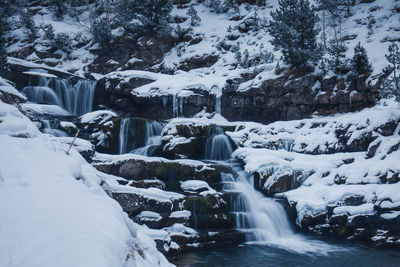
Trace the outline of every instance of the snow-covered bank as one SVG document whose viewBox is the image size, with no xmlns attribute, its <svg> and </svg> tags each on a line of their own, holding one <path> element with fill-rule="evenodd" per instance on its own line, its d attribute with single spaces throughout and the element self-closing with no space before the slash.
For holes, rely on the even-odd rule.
<svg viewBox="0 0 400 267">
<path fill-rule="evenodd" d="M 265 193 L 286 198 L 288 202 L 297 212 L 297 224 L 304 229 L 318 233 L 372 241 L 379 244 L 392 245 L 400 244 L 398 223 L 400 218 L 399 208 L 400 172 L 398 164 L 400 157 L 400 106 L 396 103 L 385 103 L 353 113 L 340 114 L 328 117 L 318 117 L 296 121 L 278 122 L 267 125 L 255 123 L 239 123 L 234 132 L 227 132 L 240 148 L 232 155 L 244 161 L 246 171 L 256 174 L 255 186 Z"/>
<path fill-rule="evenodd" d="M 68 144 L 53 141 L 39 132 L 33 123 L 14 107 L 0 102 L 0 148 L 2 152 L 0 158 L 0 266 L 168 266 L 169 264 L 165 257 L 157 251 L 155 242 L 144 233 L 144 228 L 131 221 L 118 204 L 107 195 L 99 185 L 103 176 L 87 163 L 74 148 L 67 154 Z"/>
</svg>

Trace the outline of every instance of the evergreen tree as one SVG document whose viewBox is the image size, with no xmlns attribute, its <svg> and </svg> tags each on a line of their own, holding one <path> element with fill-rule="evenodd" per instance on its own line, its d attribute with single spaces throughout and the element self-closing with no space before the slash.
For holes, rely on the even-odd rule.
<svg viewBox="0 0 400 267">
<path fill-rule="evenodd" d="M 345 44 L 342 42 L 337 40 L 335 41 L 331 41 L 330 45 L 327 49 L 329 56 L 330 57 L 328 61 L 329 66 L 337 73 L 340 73 L 345 71 L 348 60 L 346 60 L 346 54 L 347 48 Z"/>
<path fill-rule="evenodd" d="M 399 77 L 398 72 L 400 69 L 400 50 L 397 44 L 393 43 L 389 46 L 388 51 L 389 53 L 385 55 L 386 59 L 388 60 L 389 64 L 386 69 L 386 71 L 390 73 L 391 71 L 391 76 L 384 81 L 382 86 L 381 95 L 383 97 L 392 97 L 394 96 L 399 103 L 400 101 L 400 75 Z"/>
<path fill-rule="evenodd" d="M 90 30 L 93 36 L 94 41 L 98 43 L 101 46 L 105 46 L 109 44 L 111 42 L 112 38 L 112 34 L 111 29 L 109 25 L 105 19 L 100 19 L 98 20 L 93 20 Z"/>
<path fill-rule="evenodd" d="M 190 16 L 190 22 L 191 26 L 195 26 L 199 24 L 201 20 L 197 13 L 197 11 L 192 7 L 194 6 L 190 6 L 186 14 L 189 16 Z"/>
<path fill-rule="evenodd" d="M 69 53 L 71 52 L 71 45 L 72 41 L 68 34 L 62 33 L 58 33 L 60 34 L 57 34 L 52 42 L 52 46 L 56 49 L 58 49 L 64 52 Z"/>
<path fill-rule="evenodd" d="M 369 62 L 368 58 L 367 53 L 364 47 L 361 46 L 360 42 L 355 46 L 354 51 L 354 55 L 351 61 L 352 66 L 356 73 L 361 74 L 372 71 L 372 66 Z"/>
<path fill-rule="evenodd" d="M 127 29 L 133 31 L 141 31 L 150 32 L 163 33 L 167 32 L 170 28 L 168 22 L 170 18 L 170 14 L 172 10 L 172 5 L 170 0 L 119 0 L 117 11 L 117 17 L 120 23 Z"/>
<path fill-rule="evenodd" d="M 318 21 L 318 16 L 310 5 L 309 0 L 279 0 L 279 9 L 271 13 L 273 19 L 269 31 L 273 38 L 272 44 L 274 45 L 276 49 L 281 49 L 284 61 L 289 64 L 295 67 L 306 65 L 309 60 L 318 60 L 321 55 L 321 50 L 319 45 L 316 40 L 319 30 L 316 25 Z"/>
<path fill-rule="evenodd" d="M 54 40 L 55 37 L 54 30 L 53 26 L 51 24 L 47 24 L 49 25 L 44 26 L 44 33 L 43 38 L 45 38 L 45 39 L 50 41 Z"/>
<path fill-rule="evenodd" d="M 36 27 L 32 12 L 28 9 L 24 9 L 20 15 L 20 21 L 19 21 L 22 27 L 26 30 L 27 34 L 31 37 L 35 35 L 36 33 Z"/>
</svg>

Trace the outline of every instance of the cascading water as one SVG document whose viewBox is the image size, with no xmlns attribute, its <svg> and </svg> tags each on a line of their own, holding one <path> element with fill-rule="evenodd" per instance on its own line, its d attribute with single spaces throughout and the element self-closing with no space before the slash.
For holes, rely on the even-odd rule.
<svg viewBox="0 0 400 267">
<path fill-rule="evenodd" d="M 162 140 L 161 136 L 162 128 L 162 124 L 156 121 L 146 121 L 146 129 L 145 146 L 140 148 L 138 148 L 132 151 L 132 153 L 143 155 L 149 155 L 149 149 L 152 147 L 161 145 Z"/>
<path fill-rule="evenodd" d="M 216 100 L 215 107 L 215 111 L 217 114 L 221 114 L 221 97 L 222 96 L 218 95 L 217 94 L 216 98 L 215 102 Z"/>
<path fill-rule="evenodd" d="M 229 137 L 225 135 L 223 129 L 219 127 L 215 127 L 211 133 L 208 135 L 212 135 L 207 139 L 205 151 L 205 157 L 206 159 L 215 160 L 226 160 L 230 158 L 233 151 Z"/>
<path fill-rule="evenodd" d="M 69 135 L 63 131 L 56 128 L 56 125 L 54 125 L 54 121 L 44 120 L 42 120 L 43 126 L 43 133 L 44 133 L 57 137 L 66 137 Z"/>
<path fill-rule="evenodd" d="M 119 140 L 119 154 L 130 153 L 144 155 L 148 155 L 151 147 L 157 146 L 161 144 L 161 136 L 162 126 L 159 122 L 155 121 L 146 121 L 146 125 L 145 130 L 146 130 L 144 142 L 144 146 L 138 148 L 132 140 L 130 142 L 130 136 L 133 136 L 134 134 L 132 130 L 134 124 L 132 124 L 131 118 L 123 118 L 120 125 Z"/>
<path fill-rule="evenodd" d="M 131 119 L 129 118 L 123 118 L 121 121 L 120 125 L 119 138 L 119 154 L 123 154 L 129 152 L 129 144 L 128 140 L 129 136 L 129 130 L 131 126 Z"/>
<path fill-rule="evenodd" d="M 244 232 L 248 242 L 264 243 L 299 252 L 317 252 L 324 253 L 330 249 L 325 243 L 318 241 L 311 241 L 293 232 L 285 211 L 281 205 L 273 199 L 265 197 L 261 193 L 254 189 L 254 177 L 243 170 L 240 163 L 236 160 L 231 158 L 232 147 L 228 137 L 224 135 L 222 128 L 216 128 L 207 145 L 210 149 L 208 156 L 209 159 L 218 160 L 226 160 L 222 164 L 228 164 L 231 170 L 231 173 L 221 173 L 222 187 L 224 194 L 230 196 L 231 212 L 236 216 L 236 226 L 237 230 Z M 222 139 L 223 134 L 226 138 Z M 225 159 L 229 156 L 228 160 Z"/>
<path fill-rule="evenodd" d="M 236 218 L 236 226 L 238 230 L 245 232 L 247 241 L 252 242 L 266 242 L 275 240 L 293 235 L 290 225 L 284 210 L 277 202 L 270 198 L 266 198 L 260 193 L 254 189 L 253 181 L 253 177 L 241 169 L 239 163 L 232 163 L 232 169 L 236 175 L 236 178 L 233 174 L 225 173 L 222 174 L 223 188 L 226 193 L 230 193 L 231 199 L 231 209 Z"/>
<path fill-rule="evenodd" d="M 29 101 L 37 103 L 54 104 L 62 107 L 67 110 L 70 114 L 77 115 L 81 115 L 92 111 L 93 107 L 94 97 L 96 85 L 96 81 L 84 80 L 80 80 L 75 84 L 73 85 L 70 80 L 64 79 L 59 79 L 40 76 L 38 86 L 28 86 L 23 89 L 23 93 L 25 93 Z"/>
</svg>

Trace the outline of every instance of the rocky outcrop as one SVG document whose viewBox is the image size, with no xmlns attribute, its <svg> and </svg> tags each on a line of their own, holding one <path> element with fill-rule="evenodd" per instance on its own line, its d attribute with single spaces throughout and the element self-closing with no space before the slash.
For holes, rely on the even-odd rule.
<svg viewBox="0 0 400 267">
<path fill-rule="evenodd" d="M 373 204 L 366 203 L 362 196 L 358 195 L 350 195 L 337 202 L 331 204 L 326 211 L 318 213 L 306 213 L 299 221 L 302 230 L 308 232 L 323 235 L 345 238 L 349 240 L 356 240 L 360 241 L 371 242 L 378 246 L 400 247 L 400 206 L 396 205 L 388 200 L 380 201 Z"/>
<path fill-rule="evenodd" d="M 309 117 L 316 112 L 320 115 L 326 115 L 357 110 L 374 105 L 378 98 L 378 94 L 379 82 L 372 86 L 367 80 L 367 76 L 358 77 L 350 75 L 345 78 L 335 77 L 324 79 L 313 74 L 309 74 L 298 77 L 288 71 L 286 74 L 274 79 L 270 79 L 263 82 L 258 86 L 253 87 L 250 85 L 248 89 L 241 91 L 237 91 L 240 80 L 230 80 L 228 86 L 223 90 L 222 101 L 222 115 L 231 120 L 247 120 L 265 123 L 281 120 L 288 120 L 299 119 Z"/>
<path fill-rule="evenodd" d="M 161 158 L 151 158 L 132 154 L 128 155 L 114 156 L 107 156 L 100 154 L 96 154 L 93 159 L 93 166 L 100 171 L 125 178 L 129 180 L 159 179 L 165 183 L 167 190 L 178 191 L 180 190 L 180 181 L 195 179 L 205 181 L 212 186 L 215 184 L 220 182 L 220 174 L 218 166 L 191 160 L 168 160 Z"/>
<path fill-rule="evenodd" d="M 166 120 L 174 117 L 181 116 L 189 117 L 194 115 L 205 109 L 207 112 L 213 112 L 215 104 L 215 96 L 202 88 L 191 88 L 187 90 L 192 92 L 184 96 L 179 96 L 168 94 L 143 96 L 143 95 L 132 94 L 132 90 L 146 84 L 152 83 L 154 80 L 149 77 L 140 77 L 134 76 L 129 78 L 116 76 L 112 77 L 105 77 L 98 82 L 96 89 L 96 94 L 100 96 L 95 104 L 110 107 L 121 112 L 132 116 L 155 120 Z"/>
<path fill-rule="evenodd" d="M 125 33 L 112 43 L 112 48 L 104 49 L 101 48 L 90 51 L 98 55 L 94 61 L 88 67 L 88 71 L 92 72 L 105 74 L 115 70 L 120 67 L 122 69 L 133 69 L 142 70 L 150 68 L 152 66 L 161 62 L 165 53 L 169 51 L 175 44 L 176 40 L 170 35 L 164 35 L 150 34 L 150 33 L 140 36 L 136 36 L 129 33 Z"/>
</svg>

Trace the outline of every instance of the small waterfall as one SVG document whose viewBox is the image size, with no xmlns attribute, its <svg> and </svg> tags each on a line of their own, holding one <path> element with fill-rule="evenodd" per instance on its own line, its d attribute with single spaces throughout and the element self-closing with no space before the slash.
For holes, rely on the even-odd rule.
<svg viewBox="0 0 400 267">
<path fill-rule="evenodd" d="M 119 154 L 123 154 L 129 152 L 129 144 L 128 140 L 130 131 L 129 130 L 131 126 L 131 119 L 129 118 L 123 118 L 121 121 L 120 125 L 119 138 Z"/>
<path fill-rule="evenodd" d="M 231 174 L 222 174 L 222 178 L 225 192 L 231 192 L 231 209 L 236 217 L 236 228 L 241 231 L 245 232 L 247 241 L 253 241 L 262 242 L 275 241 L 280 238 L 289 237 L 294 234 L 291 229 L 289 221 L 284 210 L 277 202 L 270 198 L 266 198 L 260 193 L 254 189 L 253 182 L 253 177 L 240 168 L 240 166 L 234 164 L 232 167 L 237 176 L 235 177 Z"/>
<path fill-rule="evenodd" d="M 215 127 L 211 133 L 211 135 L 207 139 L 205 151 L 205 157 L 206 159 L 217 160 L 226 160 L 230 158 L 233 151 L 232 147 L 231 142 L 228 136 L 225 135 L 223 129 L 220 127 Z"/>
<path fill-rule="evenodd" d="M 57 137 L 68 137 L 68 134 L 65 132 L 59 129 L 57 129 L 54 121 L 44 120 L 42 120 L 43 126 L 42 132 L 46 134 L 48 134 Z"/>
<path fill-rule="evenodd" d="M 79 80 L 74 86 L 70 80 L 51 78 L 39 76 L 39 86 L 28 86 L 23 89 L 23 93 L 25 93 L 29 101 L 37 103 L 54 104 L 62 107 L 67 110 L 70 114 L 77 115 L 81 115 L 92 111 L 93 107 L 94 97 L 96 85 L 96 81 L 84 80 Z"/>
<path fill-rule="evenodd" d="M 41 104 L 50 104 L 54 105 L 63 106 L 62 102 L 58 95 L 50 88 L 45 86 L 28 86 L 22 89 L 22 91 L 31 102 L 33 102 Z"/>
<path fill-rule="evenodd" d="M 221 96 L 216 96 L 215 108 L 215 112 L 218 114 L 221 114 Z"/>
<path fill-rule="evenodd" d="M 132 151 L 132 153 L 143 155 L 149 155 L 149 149 L 152 147 L 161 145 L 162 140 L 161 135 L 163 125 L 156 121 L 146 121 L 146 129 L 145 146 L 140 148 L 138 148 Z"/>
</svg>

